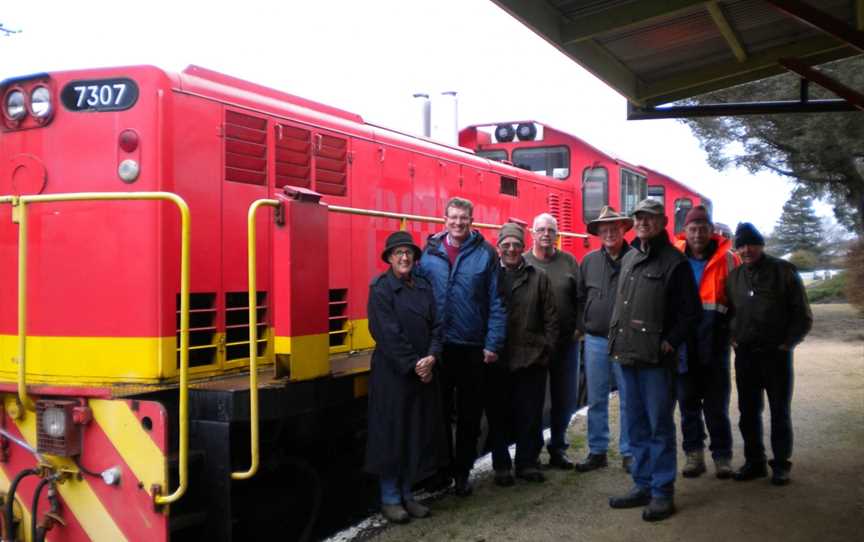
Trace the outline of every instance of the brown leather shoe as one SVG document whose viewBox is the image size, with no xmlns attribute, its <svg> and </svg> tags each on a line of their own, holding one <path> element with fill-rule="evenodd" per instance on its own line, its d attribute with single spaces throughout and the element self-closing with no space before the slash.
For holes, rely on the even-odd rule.
<svg viewBox="0 0 864 542">
<path fill-rule="evenodd" d="M 381 509 L 382 514 L 390 523 L 403 524 L 410 522 L 410 516 L 404 507 L 400 504 L 382 504 Z"/>
<path fill-rule="evenodd" d="M 430 508 L 424 505 L 423 505 L 412 499 L 404 501 L 404 507 L 407 512 L 411 517 L 416 518 L 427 518 L 430 514 Z"/>
</svg>

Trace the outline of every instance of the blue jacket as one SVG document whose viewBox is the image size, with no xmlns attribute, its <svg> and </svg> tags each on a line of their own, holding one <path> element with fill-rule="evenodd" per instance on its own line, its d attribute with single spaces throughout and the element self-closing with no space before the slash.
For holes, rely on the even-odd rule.
<svg viewBox="0 0 864 542">
<path fill-rule="evenodd" d="M 437 306 L 437 312 L 443 323 L 443 343 L 479 346 L 492 352 L 501 353 L 505 342 L 507 319 L 506 312 L 498 290 L 498 258 L 494 249 L 478 231 L 472 231 L 470 236 L 462 246 L 452 269 L 446 250 L 442 245 L 445 241 L 446 232 L 435 234 L 428 238 L 417 272 L 432 284 Z"/>
</svg>

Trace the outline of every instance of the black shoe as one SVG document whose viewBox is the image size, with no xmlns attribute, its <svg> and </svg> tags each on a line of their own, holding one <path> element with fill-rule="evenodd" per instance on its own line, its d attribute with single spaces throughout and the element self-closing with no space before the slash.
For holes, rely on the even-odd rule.
<svg viewBox="0 0 864 542">
<path fill-rule="evenodd" d="M 494 483 L 501 487 L 510 487 L 514 485 L 515 481 L 513 476 L 509 470 L 496 471 L 494 477 Z"/>
<path fill-rule="evenodd" d="M 575 464 L 575 469 L 580 472 L 588 472 L 599 468 L 606 467 L 608 464 L 606 454 L 593 454 L 589 453 L 585 460 L 582 461 Z"/>
<path fill-rule="evenodd" d="M 381 508 L 382 514 L 389 522 L 399 524 L 409 523 L 410 519 L 409 514 L 401 504 L 394 504 L 390 505 L 386 504 L 382 504 Z"/>
<path fill-rule="evenodd" d="M 557 453 L 550 453 L 549 460 L 547 464 L 548 468 L 553 468 L 561 470 L 570 470 L 574 469 L 574 464 L 562 451 Z"/>
<path fill-rule="evenodd" d="M 630 455 L 626 455 L 622 457 L 622 468 L 626 473 L 630 474 L 632 470 L 633 466 L 633 457 Z"/>
<path fill-rule="evenodd" d="M 764 462 L 756 463 L 746 462 L 733 476 L 736 481 L 748 481 L 767 476 L 766 464 Z"/>
<path fill-rule="evenodd" d="M 674 502 L 672 497 L 652 497 L 648 505 L 643 509 L 642 516 L 643 520 L 651 522 L 664 520 L 674 514 L 675 510 Z"/>
<path fill-rule="evenodd" d="M 430 493 L 437 493 L 437 492 L 449 489 L 453 483 L 453 478 L 451 475 L 440 472 L 428 478 L 423 484 L 425 490 Z"/>
<path fill-rule="evenodd" d="M 609 498 L 609 504 L 611 508 L 619 509 L 640 507 L 648 505 L 652 501 L 649 490 L 634 487 L 626 495 L 620 496 L 614 496 Z"/>
<path fill-rule="evenodd" d="M 770 463 L 772 470 L 771 482 L 773 485 L 782 486 L 789 484 L 790 480 L 790 475 L 791 463 L 787 461 L 781 463 L 773 460 Z"/>
<path fill-rule="evenodd" d="M 467 476 L 457 476 L 455 482 L 455 486 L 454 491 L 457 496 L 464 497 L 470 496 L 473 492 L 473 486 Z"/>
<path fill-rule="evenodd" d="M 404 508 L 409 515 L 414 518 L 427 518 L 430 514 L 430 510 L 428 506 L 423 505 L 412 499 L 404 501 Z"/>
<path fill-rule="evenodd" d="M 516 473 L 516 477 L 523 480 L 534 483 L 540 483 L 545 482 L 545 476 L 536 468 L 531 467 L 523 469 L 517 469 Z"/>
</svg>

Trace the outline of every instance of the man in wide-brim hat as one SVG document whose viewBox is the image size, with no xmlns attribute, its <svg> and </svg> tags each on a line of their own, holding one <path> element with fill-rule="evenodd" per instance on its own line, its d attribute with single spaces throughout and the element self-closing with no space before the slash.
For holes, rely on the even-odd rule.
<svg viewBox="0 0 864 542">
<path fill-rule="evenodd" d="M 599 216 L 587 225 L 589 233 L 600 238 L 602 247 L 586 255 L 581 264 L 578 294 L 584 309 L 582 316 L 585 342 L 584 359 L 589 410 L 588 415 L 588 456 L 576 465 L 577 471 L 586 472 L 607 466 L 607 454 L 609 442 L 608 397 L 610 390 L 610 374 L 614 370 L 617 382 L 621 380 L 620 365 L 610 363 L 608 355 L 608 338 L 610 317 L 615 301 L 621 260 L 630 248 L 623 234 L 632 228 L 634 222 L 631 218 L 616 212 L 614 208 L 606 206 L 601 209 Z M 624 411 L 625 405 L 622 399 L 619 405 L 620 417 L 619 449 L 624 470 L 628 472 L 632 461 L 629 448 Z"/>
</svg>

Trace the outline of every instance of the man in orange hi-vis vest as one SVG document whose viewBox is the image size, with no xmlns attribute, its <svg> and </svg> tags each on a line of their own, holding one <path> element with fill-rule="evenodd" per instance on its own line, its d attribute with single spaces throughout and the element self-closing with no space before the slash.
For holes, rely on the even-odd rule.
<svg viewBox="0 0 864 542">
<path fill-rule="evenodd" d="M 678 402 L 681 414 L 682 443 L 687 460 L 681 474 L 686 477 L 698 477 L 706 471 L 704 455 L 705 425 L 710 436 L 710 449 L 714 461 L 716 478 L 731 479 L 732 438 L 729 409 L 731 387 L 730 378 L 730 350 L 725 287 L 728 274 L 741 263 L 738 255 L 733 252 L 732 241 L 714 233 L 714 228 L 706 208 L 700 204 L 686 214 L 684 230 L 674 245 L 687 256 L 694 274 L 703 307 L 703 315 L 697 333 L 679 352 Z"/>
</svg>

